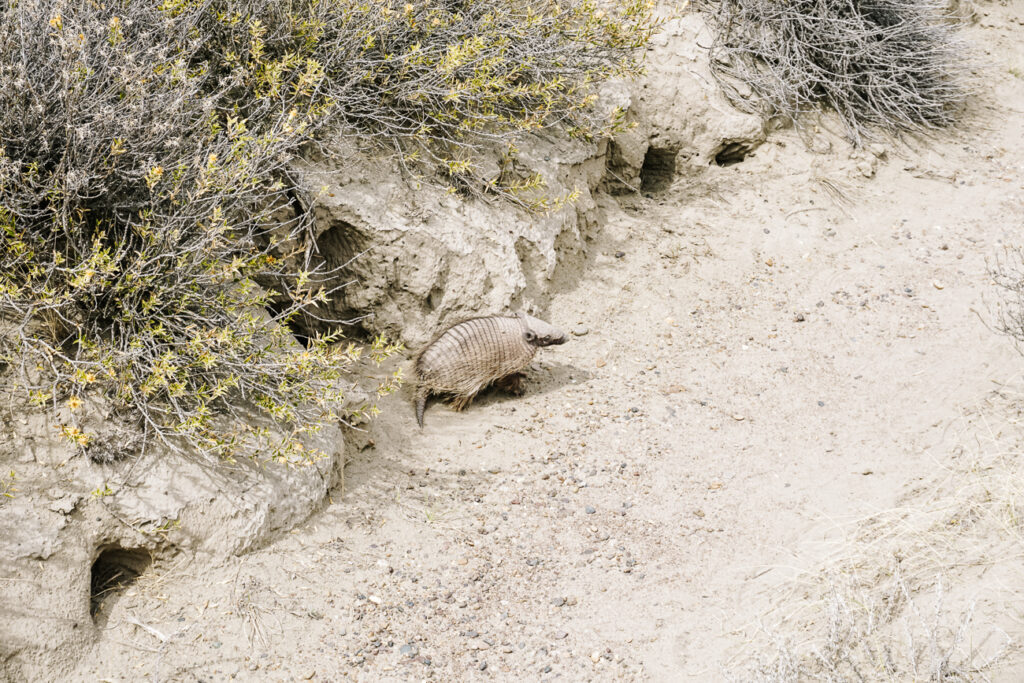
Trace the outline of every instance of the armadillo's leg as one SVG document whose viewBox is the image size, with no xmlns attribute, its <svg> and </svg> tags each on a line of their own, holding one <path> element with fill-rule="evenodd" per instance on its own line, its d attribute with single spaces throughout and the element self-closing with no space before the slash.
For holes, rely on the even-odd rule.
<svg viewBox="0 0 1024 683">
<path fill-rule="evenodd" d="M 513 373 L 495 381 L 494 386 L 511 394 L 517 396 L 521 396 L 524 392 L 524 387 L 525 373 Z"/>
<path fill-rule="evenodd" d="M 415 405 L 416 417 L 419 427 L 423 428 L 423 419 L 427 397 L 429 392 L 423 388 L 418 388 L 416 392 L 415 401 Z"/>
</svg>

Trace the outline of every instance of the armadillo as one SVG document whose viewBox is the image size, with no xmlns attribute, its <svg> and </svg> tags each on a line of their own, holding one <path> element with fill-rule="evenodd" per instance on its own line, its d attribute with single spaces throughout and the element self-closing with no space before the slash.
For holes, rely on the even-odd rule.
<svg viewBox="0 0 1024 683">
<path fill-rule="evenodd" d="M 520 373 L 530 362 L 539 347 L 562 344 L 567 340 L 566 334 L 548 323 L 523 313 L 509 316 L 492 316 L 469 319 L 452 326 L 424 347 L 415 358 L 414 369 L 417 386 L 415 397 L 417 422 L 421 428 L 427 399 L 432 394 L 447 394 L 453 396 L 452 405 L 455 410 L 463 410 L 482 388 L 494 383 L 503 383 L 515 391 L 519 388 Z"/>
</svg>

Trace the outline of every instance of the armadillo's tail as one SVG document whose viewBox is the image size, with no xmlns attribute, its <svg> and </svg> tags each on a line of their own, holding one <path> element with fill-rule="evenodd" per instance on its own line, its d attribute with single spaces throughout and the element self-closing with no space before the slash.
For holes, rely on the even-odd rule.
<svg viewBox="0 0 1024 683">
<path fill-rule="evenodd" d="M 415 397 L 415 405 L 416 417 L 419 427 L 423 428 L 423 420 L 428 392 L 426 389 L 421 387 L 417 389 Z"/>
</svg>

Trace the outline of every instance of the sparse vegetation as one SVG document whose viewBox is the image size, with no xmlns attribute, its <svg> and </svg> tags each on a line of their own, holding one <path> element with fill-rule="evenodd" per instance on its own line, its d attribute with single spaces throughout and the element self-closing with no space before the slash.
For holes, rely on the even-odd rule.
<svg viewBox="0 0 1024 683">
<path fill-rule="evenodd" d="M 0 357 L 33 401 L 55 413 L 61 434 L 86 450 L 95 436 L 80 417 L 91 410 L 107 412 L 136 433 L 141 447 L 153 441 L 225 457 L 257 454 L 292 461 L 315 458 L 302 438 L 341 415 L 345 381 L 361 350 L 340 344 L 338 321 L 324 321 L 324 331 L 301 349 L 288 331 L 288 321 L 333 294 L 311 256 L 310 220 L 288 162 L 313 146 L 329 154 L 329 139 L 355 137 L 399 156 L 409 168 L 436 169 L 452 185 L 521 198 L 539 186 L 539 179 L 516 177 L 512 164 L 516 136 L 555 125 L 574 135 L 598 135 L 621 121 L 600 121 L 591 107 L 597 80 L 639 70 L 636 53 L 654 27 L 646 1 L 620 0 L 602 9 L 587 0 L 469 0 L 397 3 L 348 0 L 168 0 L 161 4 L 119 0 L 105 4 L 26 0 L 0 10 Z M 502 177 L 480 178 L 476 153 L 500 143 L 508 153 Z M 284 433 L 251 424 L 252 407 L 284 427 Z M 396 348 L 378 338 L 369 351 L 379 362 Z M 378 395 L 394 388 L 395 376 L 376 382 Z"/>
<path fill-rule="evenodd" d="M 982 676 L 1004 657 L 1010 643 L 1005 633 L 993 631 L 990 626 L 974 623 L 976 602 L 961 609 L 950 609 L 943 603 L 947 592 L 940 576 L 932 577 L 932 586 L 910 585 L 901 573 L 899 561 L 895 560 L 875 574 L 860 573 L 826 577 L 814 588 L 822 591 L 811 628 L 801 634 L 803 643 L 775 634 L 768 656 L 751 672 L 740 679 L 772 683 L 807 681 L 889 680 L 968 681 Z M 975 630 L 989 628 L 984 640 L 974 640 Z"/>
<path fill-rule="evenodd" d="M 1016 247 L 1006 247 L 989 266 L 989 275 L 999 292 L 999 298 L 994 307 L 995 331 L 1010 337 L 1020 351 L 1024 352 L 1024 248 Z"/>
<path fill-rule="evenodd" d="M 1015 618 L 1007 618 L 1006 586 L 1019 586 L 1024 533 L 1020 504 L 1024 491 L 1019 429 L 1024 404 L 1018 387 L 1004 386 L 965 411 L 962 439 L 934 478 L 924 481 L 900 506 L 861 520 L 851 532 L 839 557 L 802 575 L 791 593 L 781 594 L 753 652 L 754 664 L 740 679 L 779 683 L 794 681 L 903 680 L 950 681 L 989 680 L 989 675 L 1020 656 L 1020 645 L 1007 632 Z"/>
<path fill-rule="evenodd" d="M 17 491 L 16 485 L 17 477 L 15 470 L 10 470 L 6 475 L 0 476 L 0 507 L 9 500 L 14 498 Z"/>
<path fill-rule="evenodd" d="M 781 3 L 770 0 L 721 0 L 707 5 L 709 23 L 715 36 L 711 50 L 712 72 L 735 107 L 799 123 L 823 105 L 837 112 L 848 138 L 858 145 L 882 132 L 892 134 L 923 131 L 952 124 L 970 91 L 969 47 L 957 36 L 956 24 L 945 20 L 945 3 L 928 0 L 874 0 L 862 4 L 837 0 L 799 0 Z"/>
</svg>

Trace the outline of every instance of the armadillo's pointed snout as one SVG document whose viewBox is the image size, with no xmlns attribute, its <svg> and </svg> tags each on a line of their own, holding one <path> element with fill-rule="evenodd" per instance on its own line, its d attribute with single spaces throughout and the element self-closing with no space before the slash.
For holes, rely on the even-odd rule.
<svg viewBox="0 0 1024 683">
<path fill-rule="evenodd" d="M 549 326 L 547 331 L 543 334 L 536 337 L 534 344 L 540 347 L 544 347 L 564 344 L 568 339 L 568 335 L 559 329 Z"/>
</svg>

